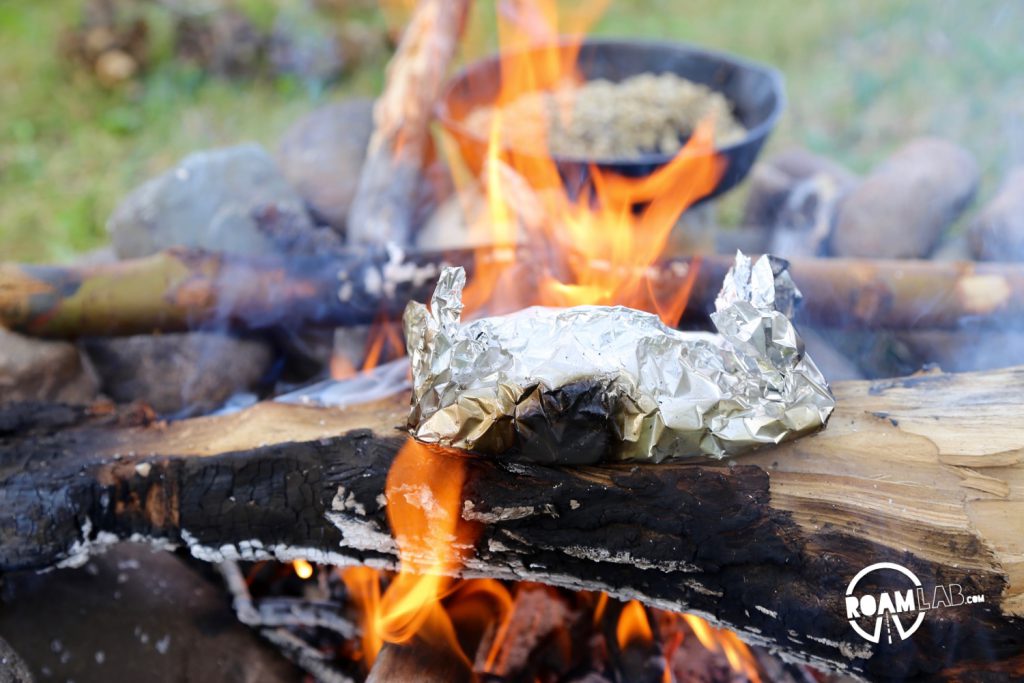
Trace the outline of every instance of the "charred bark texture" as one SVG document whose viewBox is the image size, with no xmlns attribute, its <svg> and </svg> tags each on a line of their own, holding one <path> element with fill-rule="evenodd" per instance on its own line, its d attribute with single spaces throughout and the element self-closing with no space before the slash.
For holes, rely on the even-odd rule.
<svg viewBox="0 0 1024 683">
<path fill-rule="evenodd" d="M 839 406 L 828 428 L 819 434 L 726 463 L 610 464 L 572 469 L 461 458 L 468 469 L 461 516 L 480 523 L 482 533 L 461 574 L 536 581 L 568 588 L 601 590 L 668 609 L 698 611 L 755 642 L 771 645 L 799 659 L 877 677 L 952 680 L 975 668 L 1008 677 L 1024 675 L 1024 634 L 1020 521 L 1024 506 L 1024 420 L 1017 400 L 1024 389 L 1024 369 L 966 375 L 937 374 L 886 382 L 837 385 Z M 268 403 L 231 416 L 193 419 L 173 424 L 149 423 L 146 414 L 50 410 L 20 416 L 0 440 L 0 568 L 29 568 L 81 561 L 92 545 L 136 536 L 188 547 L 200 558 L 305 558 L 325 562 L 394 566 L 395 554 L 386 519 L 385 476 L 404 438 L 395 428 L 405 416 L 401 400 L 338 411 Z M 912 571 L 926 588 L 957 583 L 965 595 L 985 595 L 985 602 L 928 611 L 918 632 L 906 640 L 870 645 L 847 622 L 844 601 L 847 584 L 861 569 L 876 562 L 895 562 Z M 895 585 L 876 585 L 877 590 L 903 589 Z"/>
</svg>

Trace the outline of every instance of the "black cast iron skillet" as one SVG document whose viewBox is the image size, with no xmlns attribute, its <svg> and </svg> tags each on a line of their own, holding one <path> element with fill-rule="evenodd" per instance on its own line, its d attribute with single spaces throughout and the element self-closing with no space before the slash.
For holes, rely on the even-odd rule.
<svg viewBox="0 0 1024 683">
<path fill-rule="evenodd" d="M 640 73 L 673 73 L 721 92 L 732 105 L 734 114 L 748 131 L 743 139 L 717 149 L 716 153 L 727 161 L 727 166 L 717 185 L 704 200 L 720 195 L 738 184 L 748 173 L 768 136 L 776 124 L 784 106 L 785 99 L 782 75 L 775 69 L 734 56 L 680 43 L 650 42 L 616 39 L 586 41 L 580 46 L 578 64 L 581 74 L 588 79 L 604 78 L 615 82 Z M 473 108 L 493 102 L 500 89 L 499 57 L 495 55 L 465 67 L 450 80 L 443 92 L 438 114 L 442 125 L 456 138 L 464 159 L 472 170 L 479 172 L 486 154 L 487 141 L 475 135 L 463 125 L 462 120 Z M 555 156 L 555 161 L 567 188 L 573 192 L 587 182 L 590 164 L 629 177 L 644 177 L 671 160 L 669 155 L 647 154 L 629 158 L 595 159 Z M 523 153 L 505 148 L 502 153 L 512 156 Z M 570 50 L 568 44 L 559 49 Z"/>
</svg>

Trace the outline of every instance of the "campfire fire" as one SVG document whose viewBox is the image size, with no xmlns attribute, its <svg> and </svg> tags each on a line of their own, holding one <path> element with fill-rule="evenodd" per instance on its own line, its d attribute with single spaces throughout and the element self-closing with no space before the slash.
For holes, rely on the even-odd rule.
<svg viewBox="0 0 1024 683">
<path fill-rule="evenodd" d="M 597 4 L 561 26 L 553 0 L 530 0 L 508 4 L 499 18 L 502 76 L 481 176 L 487 209 L 470 228 L 478 250 L 476 268 L 464 296 L 465 315 L 498 314 L 530 306 L 623 305 L 655 313 L 669 326 L 681 320 L 696 274 L 695 265 L 672 296 L 657 294 L 647 279 L 647 268 L 662 256 L 675 222 L 688 207 L 712 190 L 724 169 L 724 162 L 715 156 L 711 121 L 702 123 L 672 161 L 644 178 L 629 178 L 592 167 L 586 187 L 567 189 L 543 134 L 527 149 L 506 150 L 501 107 L 529 93 L 582 82 L 575 60 L 584 31 L 599 15 Z M 369 672 L 385 644 L 404 645 L 416 639 L 480 675 L 508 675 L 507 642 L 517 616 L 517 595 L 529 589 L 560 605 L 567 599 L 556 590 L 523 582 L 509 586 L 493 579 L 452 579 L 476 539 L 474 525 L 461 519 L 464 456 L 409 440 L 397 456 L 387 478 L 388 519 L 400 553 L 401 569 L 395 574 L 359 565 L 337 571 L 359 613 L 362 649 L 356 654 Z M 758 666 L 750 649 L 731 632 L 716 629 L 700 617 L 646 608 L 635 599 L 613 610 L 606 593 L 572 595 L 576 608 L 589 611 L 593 634 L 590 648 L 601 656 L 585 665 L 596 670 L 608 666 L 609 650 L 618 651 L 621 661 L 654 656 L 663 683 L 679 680 L 674 663 L 685 641 L 697 641 L 707 652 L 722 656 L 734 674 L 748 681 L 760 681 Z M 360 368 L 338 353 L 330 366 L 334 379 L 345 379 L 405 353 L 398 329 L 382 318 L 373 325 Z M 519 285 L 514 248 L 507 249 L 508 258 L 495 259 L 496 250 L 526 244 L 541 264 L 539 287 Z M 579 665 L 584 655 L 572 651 L 568 622 L 558 627 L 563 663 Z M 295 561 L 295 571 L 302 580 L 313 576 L 309 563 Z M 472 180 L 456 175 L 457 190 L 466 191 Z M 450 155 L 459 153 L 453 140 L 444 141 Z"/>
</svg>

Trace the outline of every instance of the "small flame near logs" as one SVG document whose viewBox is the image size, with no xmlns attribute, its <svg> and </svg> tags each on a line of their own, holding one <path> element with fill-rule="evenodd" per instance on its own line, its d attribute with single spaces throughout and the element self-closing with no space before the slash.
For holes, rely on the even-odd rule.
<svg viewBox="0 0 1024 683">
<path fill-rule="evenodd" d="M 364 673 L 370 671 L 385 643 L 404 644 L 416 639 L 459 660 L 480 679 L 522 680 L 528 669 L 532 680 L 553 681 L 562 680 L 555 671 L 593 670 L 621 678 L 631 671 L 620 663 L 634 652 L 658 657 L 659 680 L 664 683 L 692 680 L 689 658 L 697 647 L 730 672 L 728 680 L 762 681 L 756 655 L 732 632 L 714 627 L 699 616 L 647 608 L 635 600 L 622 604 L 603 593 L 567 592 L 528 582 L 510 584 L 492 579 L 458 579 L 383 571 L 360 565 L 335 569 L 336 582 L 344 585 L 347 610 L 351 610 L 358 625 L 358 646 L 340 648 L 340 655 L 358 664 Z M 417 543 L 416 562 L 449 562 L 437 552 L 421 552 L 426 544 Z M 557 662 L 550 668 L 531 666 L 519 651 L 523 641 L 534 658 Z M 301 562 L 292 563 L 297 575 L 307 581 L 316 571 L 312 564 L 308 575 L 298 575 Z M 580 647 L 580 632 L 590 639 L 590 648 Z"/>
<path fill-rule="evenodd" d="M 630 600 L 623 609 L 620 615 L 616 629 L 616 634 L 619 647 L 624 650 L 637 641 L 644 646 L 654 642 L 654 636 L 644 608 L 637 600 Z"/>
<path fill-rule="evenodd" d="M 297 559 L 292 561 L 292 565 L 296 575 L 301 579 L 306 580 L 312 577 L 314 573 L 314 568 L 306 559 Z"/>
</svg>

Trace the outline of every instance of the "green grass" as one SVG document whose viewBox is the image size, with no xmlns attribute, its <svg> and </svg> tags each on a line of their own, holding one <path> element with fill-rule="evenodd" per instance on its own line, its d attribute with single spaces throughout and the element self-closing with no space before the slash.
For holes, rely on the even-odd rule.
<svg viewBox="0 0 1024 683">
<path fill-rule="evenodd" d="M 323 99 L 349 92 L 372 94 L 380 87 L 382 66 L 357 72 L 329 93 L 311 93 L 303 84 L 284 79 L 235 82 L 209 77 L 159 55 L 169 51 L 170 27 L 155 7 L 147 11 L 154 17 L 156 64 L 138 86 L 110 92 L 59 56 L 59 36 L 76 18 L 81 2 L 74 0 L 47 0 L 43 2 L 0 0 L 0 45 L 4 45 L 0 68 L 0 259 L 54 260 L 106 242 L 105 221 L 118 201 L 131 187 L 171 166 L 177 159 L 196 149 L 254 140 L 273 146 L 278 135 L 290 122 Z"/>
<path fill-rule="evenodd" d="M 1007 166 L 1024 158 L 1024 41 L 1019 40 L 1019 27 L 1024 25 L 1024 6 L 1011 0 L 920 0 L 811 3 L 793 0 L 758 3 L 741 0 L 617 0 L 597 29 L 602 34 L 684 40 L 738 53 L 776 65 L 786 75 L 789 103 L 786 115 L 771 143 L 773 150 L 798 143 L 864 172 L 909 138 L 920 135 L 943 135 L 973 150 L 984 169 L 983 196 L 992 194 Z M 79 0 L 0 0 L 0 215 L 0 259 L 54 260 L 104 243 L 106 218 L 124 192 L 194 149 L 253 140 L 272 146 L 288 123 L 323 99 L 374 91 L 382 81 L 380 63 L 355 74 L 329 92 L 312 94 L 295 82 L 258 80 L 234 84 L 191 71 L 161 58 L 138 87 L 109 93 L 58 57 L 58 35 L 76 19 Z M 267 22 L 274 0 L 245 0 L 244 5 Z M 156 16 L 158 51 L 168 52 L 168 31 Z M 741 194 L 724 203 L 725 219 L 735 216 Z"/>
</svg>

